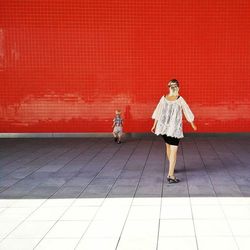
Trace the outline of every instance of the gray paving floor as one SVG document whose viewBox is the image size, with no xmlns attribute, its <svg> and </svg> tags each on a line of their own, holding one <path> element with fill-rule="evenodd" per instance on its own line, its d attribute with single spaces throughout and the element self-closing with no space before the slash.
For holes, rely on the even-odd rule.
<svg viewBox="0 0 250 250">
<path fill-rule="evenodd" d="M 27 139 L 0 139 L 0 249 L 111 249 L 144 249 L 203 249 L 250 249 L 250 136 L 227 136 L 187 136 L 181 142 L 178 152 L 176 174 L 182 181 L 177 184 L 167 184 L 166 179 L 167 163 L 165 157 L 165 146 L 161 138 L 155 137 L 129 138 L 120 145 L 116 144 L 109 138 Z"/>
</svg>

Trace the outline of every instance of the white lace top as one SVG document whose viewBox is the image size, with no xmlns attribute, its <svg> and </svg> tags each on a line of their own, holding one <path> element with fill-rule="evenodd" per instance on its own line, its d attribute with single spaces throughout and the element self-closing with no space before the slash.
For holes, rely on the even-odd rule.
<svg viewBox="0 0 250 250">
<path fill-rule="evenodd" d="M 177 99 L 175 101 L 171 101 L 167 100 L 165 96 L 162 96 L 159 102 L 152 115 L 152 119 L 153 119 L 157 120 L 157 124 L 155 129 L 155 133 L 156 135 L 165 134 L 168 136 L 179 138 L 183 138 L 184 137 L 183 133 L 182 122 L 182 110 L 188 122 L 193 122 L 194 120 L 194 116 L 188 105 L 185 100 L 181 96 Z"/>
</svg>

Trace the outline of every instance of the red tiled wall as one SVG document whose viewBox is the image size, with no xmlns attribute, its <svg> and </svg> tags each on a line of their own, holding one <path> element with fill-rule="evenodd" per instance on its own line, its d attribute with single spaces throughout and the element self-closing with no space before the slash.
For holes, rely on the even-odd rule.
<svg viewBox="0 0 250 250">
<path fill-rule="evenodd" d="M 250 125 L 250 0 L 143 0 L 109 1 L 103 0 L 35 0 L 0 1 L 0 132 L 104 132 L 110 131 L 115 108 L 121 108 L 125 121 L 125 132 L 145 132 L 150 130 L 152 124 L 151 115 L 155 106 L 162 95 L 166 93 L 166 84 L 170 78 L 177 78 L 181 84 L 181 94 L 189 104 L 196 117 L 196 122 L 200 132 L 216 132 L 249 131 Z M 185 122 L 185 132 L 192 131 Z"/>
</svg>

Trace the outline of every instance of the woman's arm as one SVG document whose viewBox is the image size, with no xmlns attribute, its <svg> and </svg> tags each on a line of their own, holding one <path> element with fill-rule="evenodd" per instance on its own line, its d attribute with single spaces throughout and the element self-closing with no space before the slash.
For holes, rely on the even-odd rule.
<svg viewBox="0 0 250 250">
<path fill-rule="evenodd" d="M 154 134 L 156 126 L 159 119 L 161 115 L 162 109 L 163 108 L 162 99 L 165 97 L 161 97 L 161 98 L 158 103 L 151 117 L 153 120 L 154 118 L 154 123 L 151 129 L 151 133 L 152 131 Z"/>
<path fill-rule="evenodd" d="M 151 132 L 155 133 L 153 132 L 155 132 L 155 128 L 157 124 L 158 121 L 156 120 L 154 120 L 154 123 L 151 129 Z"/>
<path fill-rule="evenodd" d="M 197 130 L 197 126 L 194 123 L 194 115 L 188 105 L 184 99 L 184 98 L 181 97 L 181 104 L 183 112 L 185 116 L 185 117 L 195 131 Z"/>
<path fill-rule="evenodd" d="M 195 130 L 196 131 L 197 130 L 197 126 L 193 123 L 195 122 L 192 122 L 190 123 L 194 131 Z"/>
</svg>

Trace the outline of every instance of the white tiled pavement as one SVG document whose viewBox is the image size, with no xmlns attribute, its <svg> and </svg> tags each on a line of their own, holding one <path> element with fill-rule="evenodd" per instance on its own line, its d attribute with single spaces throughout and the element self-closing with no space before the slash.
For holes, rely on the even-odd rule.
<svg viewBox="0 0 250 250">
<path fill-rule="evenodd" d="M 250 244 L 250 174 L 249 154 L 250 144 L 246 138 L 225 137 L 221 138 L 195 138 L 191 137 L 182 141 L 179 151 L 176 175 L 181 178 L 181 182 L 175 185 L 166 184 L 166 173 L 163 141 L 154 138 L 130 139 L 120 145 L 115 144 L 108 139 L 52 140 L 37 140 L 3 141 L 0 147 L 0 222 L 0 250 L 54 249 L 109 250 L 212 250 L 250 250 Z"/>
</svg>

